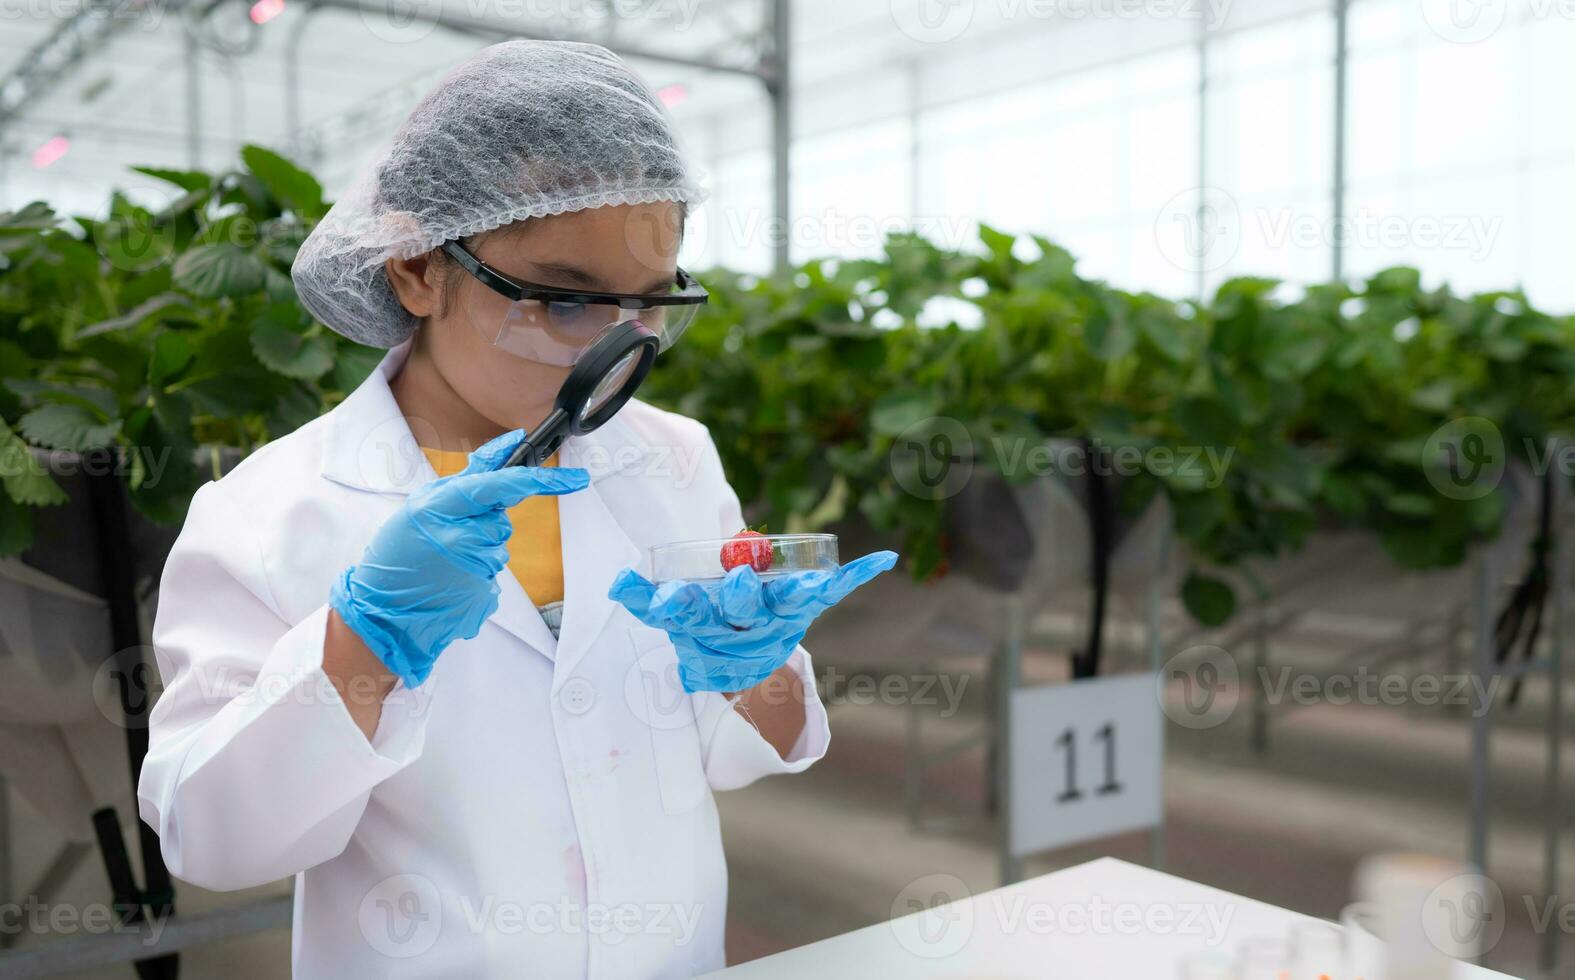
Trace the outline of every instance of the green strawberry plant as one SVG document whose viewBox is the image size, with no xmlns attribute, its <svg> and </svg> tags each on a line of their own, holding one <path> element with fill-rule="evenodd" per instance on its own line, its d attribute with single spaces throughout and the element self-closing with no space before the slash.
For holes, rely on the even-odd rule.
<svg viewBox="0 0 1575 980">
<path fill-rule="evenodd" d="M 252 448 L 317 416 L 350 389 L 376 364 L 378 352 L 350 344 L 311 319 L 297 300 L 288 273 L 296 248 L 327 209 L 318 181 L 275 153 L 248 146 L 241 168 L 220 174 L 142 169 L 174 188 L 172 203 L 154 213 L 115 193 L 105 219 L 63 218 L 40 202 L 0 217 L 0 466 L 6 492 L 0 495 L 0 555 L 21 551 L 31 542 L 30 508 L 60 502 L 64 494 L 27 447 L 83 452 L 110 447 L 117 449 L 134 504 L 155 521 L 179 521 L 193 491 L 206 477 L 198 462 L 198 446 Z"/>
</svg>

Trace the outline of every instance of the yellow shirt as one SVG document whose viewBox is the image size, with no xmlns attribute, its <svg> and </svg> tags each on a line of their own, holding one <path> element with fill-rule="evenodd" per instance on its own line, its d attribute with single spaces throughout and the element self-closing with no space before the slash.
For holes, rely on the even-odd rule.
<svg viewBox="0 0 1575 980">
<path fill-rule="evenodd" d="M 560 526 L 557 497 L 552 495 L 530 496 L 507 512 L 514 530 L 508 542 L 509 568 L 532 601 L 539 607 L 563 601 L 564 593 Z M 422 450 L 440 478 L 460 472 L 468 464 L 468 454 L 424 448 Z M 556 454 L 543 465 L 557 466 Z"/>
</svg>

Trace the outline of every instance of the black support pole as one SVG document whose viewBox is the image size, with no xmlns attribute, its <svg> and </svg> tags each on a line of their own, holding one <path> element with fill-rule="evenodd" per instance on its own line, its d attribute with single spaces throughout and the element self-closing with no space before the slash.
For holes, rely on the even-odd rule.
<svg viewBox="0 0 1575 980">
<path fill-rule="evenodd" d="M 109 609 L 115 673 L 122 711 L 133 793 L 139 782 L 143 762 L 148 750 L 148 714 L 151 708 L 149 673 L 153 668 L 144 661 L 136 591 L 134 555 L 125 490 L 118 475 L 118 460 L 113 450 L 105 449 L 90 453 L 86 461 L 104 594 Z M 145 888 L 137 890 L 117 818 L 112 809 L 95 814 L 95 825 L 116 901 L 128 922 L 166 918 L 174 915 L 174 890 L 154 829 L 138 818 L 138 829 Z M 174 980 L 178 975 L 178 955 L 169 954 L 140 961 L 135 965 L 141 980 Z"/>
</svg>

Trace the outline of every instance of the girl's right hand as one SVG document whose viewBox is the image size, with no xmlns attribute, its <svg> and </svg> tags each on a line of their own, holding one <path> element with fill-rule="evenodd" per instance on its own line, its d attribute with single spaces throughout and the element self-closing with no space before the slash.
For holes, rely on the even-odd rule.
<svg viewBox="0 0 1575 980">
<path fill-rule="evenodd" d="M 522 429 L 495 438 L 473 453 L 464 472 L 434 481 L 410 496 L 398 512 L 374 535 L 360 562 L 347 569 L 333 585 L 329 602 L 344 622 L 407 688 L 417 687 L 428 677 L 438 656 L 455 640 L 474 638 L 497 607 L 499 590 L 495 578 L 508 563 L 507 542 L 513 529 L 506 511 L 530 495 L 567 493 L 587 487 L 590 477 L 585 469 L 556 467 L 512 467 L 497 469 L 526 435 Z"/>
</svg>

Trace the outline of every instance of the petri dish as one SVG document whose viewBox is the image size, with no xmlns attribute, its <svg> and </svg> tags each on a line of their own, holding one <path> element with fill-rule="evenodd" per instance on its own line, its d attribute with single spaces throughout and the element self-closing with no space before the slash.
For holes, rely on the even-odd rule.
<svg viewBox="0 0 1575 980">
<path fill-rule="evenodd" d="M 750 563 L 763 580 L 793 573 L 817 570 L 832 570 L 839 567 L 837 535 L 822 533 L 807 533 L 692 540 L 659 545 L 651 548 L 652 581 L 658 584 L 676 580 L 693 581 L 705 587 L 718 587 L 729 570 L 729 566 L 744 562 Z"/>
</svg>

